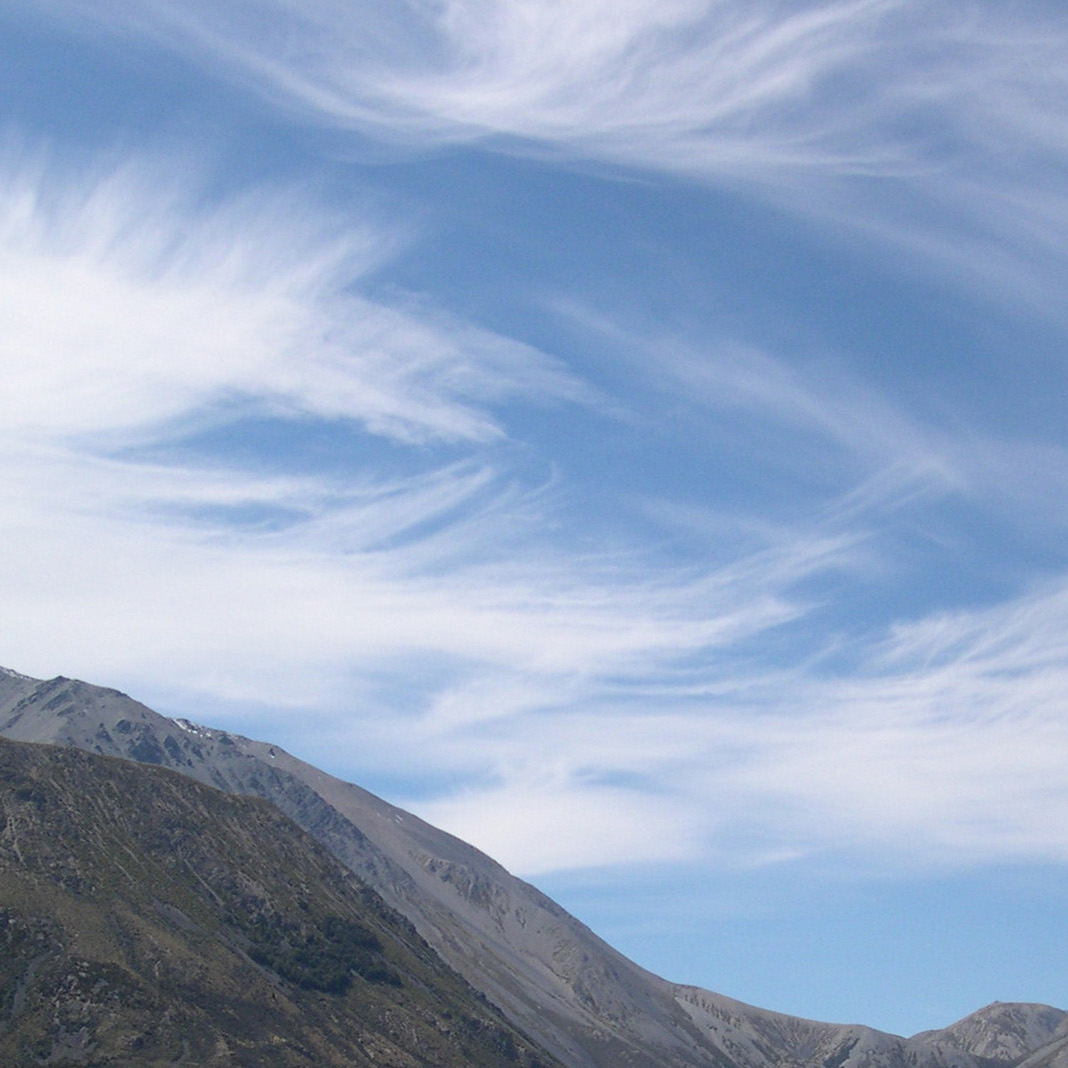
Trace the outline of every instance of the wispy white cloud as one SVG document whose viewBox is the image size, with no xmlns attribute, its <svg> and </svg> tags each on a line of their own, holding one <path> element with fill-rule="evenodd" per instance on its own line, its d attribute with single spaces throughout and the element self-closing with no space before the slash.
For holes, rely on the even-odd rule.
<svg viewBox="0 0 1068 1068">
<path fill-rule="evenodd" d="M 53 11 L 121 33 L 142 33 L 190 53 L 309 121 L 362 130 L 385 140 L 421 146 L 478 141 L 514 152 L 537 152 L 724 183 L 745 195 L 761 196 L 843 234 L 892 249 L 892 263 L 936 265 L 947 280 L 1046 315 L 1057 315 L 1068 227 L 1068 200 L 1064 194 L 1068 147 L 1062 120 L 1068 89 L 1059 58 L 1068 43 L 1068 24 L 1046 4 L 1006 5 L 987 0 L 929 3 L 912 0 L 812 0 L 803 4 L 702 0 L 559 3 L 555 0 L 457 0 L 395 4 L 246 0 L 226 5 L 155 0 L 115 22 L 113 7 L 95 0 L 67 0 Z"/>
<path fill-rule="evenodd" d="M 209 417 L 212 407 L 241 408 L 289 418 L 351 419 L 386 437 L 404 441 L 489 440 L 504 433 L 487 405 L 511 396 L 547 401 L 590 399 L 589 391 L 554 361 L 531 348 L 413 305 L 372 303 L 352 288 L 381 262 L 391 238 L 380 226 L 351 218 L 342 226 L 288 194 L 267 190 L 212 207 L 197 207 L 195 184 L 169 176 L 157 187 L 164 164 L 121 166 L 95 176 L 65 175 L 16 155 L 4 161 L 0 215 L 0 272 L 4 287 L 3 322 L 8 387 L 0 397 L 6 434 L 133 432 L 172 420 Z"/>
<path fill-rule="evenodd" d="M 183 676 L 193 691 L 302 704 L 353 672 L 409 656 L 426 662 L 451 686 L 473 670 L 512 671 L 567 688 L 569 681 L 629 675 L 775 627 L 799 612 L 787 589 L 797 575 L 829 566 L 825 551 L 753 583 L 734 571 L 668 568 L 643 549 L 562 556 L 556 552 L 542 486 L 523 488 L 491 447 L 507 433 L 498 412 L 507 402 L 597 403 L 593 393 L 561 365 L 539 352 L 417 305 L 385 306 L 360 295 L 359 284 L 390 244 L 371 224 L 338 231 L 279 192 L 204 207 L 194 185 L 171 176 L 157 188 L 140 164 L 108 169 L 77 181 L 25 156 L 8 159 L 0 227 L 0 316 L 6 336 L 0 455 L 6 491 L 0 510 L 6 547 L 0 573 L 14 630 L 4 637 L 9 656 L 35 671 L 46 634 L 62 635 L 65 672 L 89 663 L 130 680 Z M 355 460 L 344 475 L 288 469 L 266 457 L 238 462 L 222 448 L 198 457 L 187 442 L 195 430 L 234 435 L 250 414 L 269 420 L 363 427 L 409 457 L 396 477 L 371 474 Z M 464 446 L 464 459 L 439 460 L 435 445 Z"/>
<path fill-rule="evenodd" d="M 691 860 L 701 850 L 701 819 L 691 806 L 674 798 L 643 795 L 635 790 L 563 780 L 530 785 L 511 784 L 498 790 L 473 791 L 434 803 L 418 806 L 423 817 L 477 844 L 510 869 L 531 876 L 553 871 L 608 867 L 613 865 Z"/>
<path fill-rule="evenodd" d="M 1009 604 L 897 627 L 885 643 L 865 646 L 862 668 L 847 679 L 809 669 L 750 671 L 735 657 L 726 675 L 641 693 L 585 693 L 564 708 L 535 712 L 490 732 L 458 729 L 452 742 L 468 776 L 491 769 L 482 789 L 467 788 L 447 800 L 422 803 L 421 811 L 529 874 L 568 868 L 671 859 L 722 866 L 810 861 L 865 872 L 936 871 L 980 863 L 1063 862 L 1068 858 L 1068 790 L 1062 772 L 1068 741 L 1062 698 L 1068 670 L 1063 638 L 1068 628 L 1068 599 L 1057 584 Z M 541 819 L 530 813 L 532 795 L 564 795 L 575 811 L 595 813 L 612 830 L 584 862 L 569 845 L 555 853 L 544 844 L 554 827 L 548 807 Z"/>
<path fill-rule="evenodd" d="M 912 467 L 932 475 L 937 467 L 948 488 L 958 477 L 943 457 L 938 435 L 866 385 L 839 360 L 817 357 L 799 344 L 789 359 L 729 336 L 694 339 L 676 334 L 652 333 L 646 325 L 613 319 L 571 302 L 558 302 L 554 310 L 581 329 L 610 342 L 617 359 L 648 380 L 649 387 L 667 396 L 685 396 L 695 411 L 738 414 L 751 423 L 768 422 L 838 453 L 841 462 L 854 468 Z"/>
<path fill-rule="evenodd" d="M 711 168 L 781 162 L 832 162 L 857 166 L 884 154 L 861 142 L 859 114 L 869 105 L 869 84 L 854 83 L 852 97 L 835 97 L 825 86 L 846 71 L 860 77 L 859 57 L 868 61 L 893 49 L 882 40 L 908 5 L 901 0 L 836 0 L 791 8 L 771 2 L 744 6 L 725 0 L 630 0 L 626 3 L 474 0 L 396 5 L 301 4 L 286 0 L 236 3 L 223 10 L 205 3 L 179 4 L 158 0 L 113 30 L 146 32 L 199 51 L 268 94 L 329 122 L 372 127 L 396 137 L 445 141 L 499 134 L 589 147 L 618 158 L 640 158 L 655 147 L 668 154 L 661 161 L 677 167 L 694 161 Z M 93 0 L 71 0 L 64 8 L 83 17 L 109 19 L 109 11 Z M 836 110 L 813 130 L 811 100 L 833 102 Z M 845 131 L 859 141 L 842 149 Z"/>
<path fill-rule="evenodd" d="M 988 860 L 1064 860 L 1068 854 L 1068 837 L 1061 830 L 1068 805 L 1068 788 L 1058 770 L 1068 746 L 1061 697 L 1068 669 L 1063 642 L 1068 616 L 1064 585 L 1058 582 L 1005 605 L 933 617 L 894 629 L 886 644 L 873 649 L 866 670 L 853 679 L 806 687 L 804 698 L 810 716 L 771 727 L 773 759 L 756 761 L 749 771 L 753 783 L 804 816 L 800 835 L 815 842 L 854 837 L 858 840 L 882 839 L 893 862 L 904 853 L 933 865 Z M 813 816 L 827 820 L 822 832 Z"/>
</svg>

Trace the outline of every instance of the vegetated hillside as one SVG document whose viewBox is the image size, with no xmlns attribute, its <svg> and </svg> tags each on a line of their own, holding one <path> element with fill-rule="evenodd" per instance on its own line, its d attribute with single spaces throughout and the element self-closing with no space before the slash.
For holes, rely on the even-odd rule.
<svg viewBox="0 0 1068 1068">
<path fill-rule="evenodd" d="M 550 1057 L 538 1052 L 431 951 L 408 923 L 272 805 L 258 799 L 231 796 L 171 772 L 64 748 L 0 740 L 0 1065 L 247 1066 L 252 1068 L 340 1066 L 558 1068 Z"/>
<path fill-rule="evenodd" d="M 474 848 L 355 786 L 341 781 L 273 746 L 185 721 L 166 719 L 121 693 L 62 678 L 43 682 L 0 670 L 0 734 L 27 740 L 50 741 L 165 765 L 226 790 L 267 798 L 307 830 L 410 920 L 429 943 L 528 1036 L 571 1068 L 1010 1068 L 1026 1059 L 1026 1068 L 1068 1068 L 1065 1044 L 1066 1013 L 1044 1006 L 990 1006 L 952 1027 L 906 1039 L 859 1025 L 823 1024 L 757 1008 L 710 991 L 666 982 L 623 957 L 555 903 Z"/>
</svg>

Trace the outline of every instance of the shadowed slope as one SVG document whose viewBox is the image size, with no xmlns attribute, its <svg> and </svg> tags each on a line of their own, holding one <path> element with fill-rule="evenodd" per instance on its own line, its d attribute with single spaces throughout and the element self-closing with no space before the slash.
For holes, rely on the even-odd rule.
<svg viewBox="0 0 1068 1068">
<path fill-rule="evenodd" d="M 147 1065 L 345 1066 L 550 1068 L 550 1058 L 537 1053 L 426 946 L 411 926 L 308 835 L 262 800 L 231 796 L 167 771 L 59 747 L 0 742 L 0 1062 Z"/>
</svg>

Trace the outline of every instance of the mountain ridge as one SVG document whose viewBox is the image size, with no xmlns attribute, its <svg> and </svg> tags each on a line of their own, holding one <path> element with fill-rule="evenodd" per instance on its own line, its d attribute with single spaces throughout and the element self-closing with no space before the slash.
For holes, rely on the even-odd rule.
<svg viewBox="0 0 1068 1068">
<path fill-rule="evenodd" d="M 210 1065 L 219 1068 L 474 1068 L 552 1068 L 546 1055 L 535 1049 L 424 943 L 412 926 L 309 835 L 262 798 L 228 794 L 166 769 L 64 747 L 0 739 L 0 1062 L 6 1065 Z"/>
<path fill-rule="evenodd" d="M 181 719 L 169 720 L 124 694 L 63 677 L 42 682 L 10 671 L 0 674 L 0 734 L 23 740 L 52 742 L 169 767 L 226 791 L 264 797 L 315 837 L 407 919 L 446 961 L 503 1011 L 513 1024 L 570 1068 L 918 1068 L 1016 1068 L 1068 1068 L 1060 1033 L 1066 1014 L 1047 1006 L 1016 1006 L 1016 1017 L 995 1003 L 944 1029 L 904 1038 L 866 1027 L 809 1021 L 750 1006 L 720 994 L 663 980 L 624 957 L 553 901 L 473 847 L 356 786 L 336 778 L 275 746 Z"/>
</svg>

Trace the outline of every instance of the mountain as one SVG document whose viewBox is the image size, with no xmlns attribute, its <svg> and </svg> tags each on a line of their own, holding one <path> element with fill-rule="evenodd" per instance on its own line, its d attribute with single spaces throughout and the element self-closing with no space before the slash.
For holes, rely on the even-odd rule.
<svg viewBox="0 0 1068 1068">
<path fill-rule="evenodd" d="M 310 833 L 411 922 L 432 947 L 521 1030 L 569 1068 L 953 1068 L 1066 1068 L 1064 1045 L 1065 1012 L 1042 1006 L 991 1006 L 949 1028 L 904 1039 L 861 1026 L 818 1023 L 759 1009 L 708 991 L 667 982 L 626 959 L 544 895 L 472 847 L 351 784 L 345 783 L 269 744 L 160 715 L 120 693 L 64 678 L 42 681 L 0 671 L 0 734 L 22 740 L 51 742 L 165 766 L 230 792 L 266 798 Z"/>
<path fill-rule="evenodd" d="M 985 1060 L 1000 1063 L 1015 1063 L 1037 1050 L 1045 1049 L 1047 1057 L 1055 1052 L 1047 1047 L 1058 1039 L 1068 1040 L 1068 1019 L 1064 1012 L 1044 1005 L 1018 1004 L 996 1002 L 942 1030 L 921 1033 L 914 1039 L 939 1048 L 959 1050 Z"/>
<path fill-rule="evenodd" d="M 65 748 L 2 740 L 0 744 L 0 1061 L 6 1065 L 198 1065 L 294 1068 L 389 1065 L 399 1068 L 550 1068 L 550 1058 L 538 1053 L 430 949 L 407 922 L 306 833 L 263 800 L 229 795 L 169 771 Z"/>
</svg>

